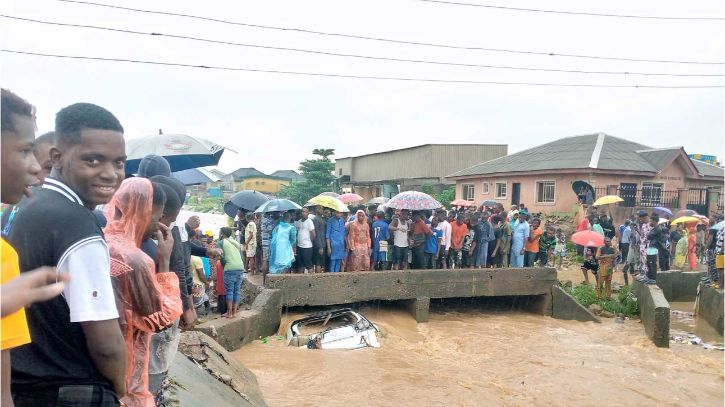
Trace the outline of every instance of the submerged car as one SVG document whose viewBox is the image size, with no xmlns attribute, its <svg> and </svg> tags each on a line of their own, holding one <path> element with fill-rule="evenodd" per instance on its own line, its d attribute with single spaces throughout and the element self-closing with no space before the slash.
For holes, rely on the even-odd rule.
<svg viewBox="0 0 725 407">
<path fill-rule="evenodd" d="M 317 313 L 304 318 L 293 321 L 288 328 L 287 337 L 290 346 L 305 347 L 312 349 L 357 349 L 367 347 L 380 348 L 378 338 L 379 330 L 375 325 L 358 312 L 346 308 Z"/>
</svg>

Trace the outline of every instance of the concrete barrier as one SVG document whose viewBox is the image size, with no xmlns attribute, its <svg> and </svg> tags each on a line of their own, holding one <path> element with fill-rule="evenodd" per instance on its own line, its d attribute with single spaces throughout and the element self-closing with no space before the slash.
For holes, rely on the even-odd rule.
<svg viewBox="0 0 725 407">
<path fill-rule="evenodd" d="M 536 295 L 550 295 L 552 285 L 557 283 L 556 269 L 551 268 L 517 268 L 513 269 L 474 269 L 374 271 L 337 273 L 267 275 L 266 288 L 280 289 L 283 293 L 282 300 L 283 306 L 314 306 L 344 304 L 377 300 L 406 300 L 418 298 L 451 298 L 466 297 Z"/>
<path fill-rule="evenodd" d="M 529 309 L 543 315 L 551 315 L 551 286 L 557 283 L 556 269 L 551 268 L 514 268 L 506 269 L 407 270 L 350 272 L 344 273 L 298 274 L 267 275 L 266 288 L 279 289 L 282 293 L 282 305 L 286 307 L 295 306 L 320 306 L 344 304 L 377 300 L 396 301 L 404 301 L 406 306 L 418 322 L 426 322 L 428 318 L 428 309 L 431 298 L 491 297 L 496 296 L 520 296 L 535 297 Z"/>
<path fill-rule="evenodd" d="M 723 317 L 724 311 L 724 291 L 721 289 L 717 289 L 710 287 L 703 283 L 700 283 L 699 289 L 700 291 L 698 309 L 698 316 L 702 318 L 718 332 L 722 335 L 724 332 L 724 321 Z"/>
<path fill-rule="evenodd" d="M 646 334 L 653 342 L 657 347 L 669 347 L 670 311 L 670 307 L 662 289 L 655 285 L 651 285 L 643 284 L 638 281 L 634 281 L 632 285 L 632 290 L 636 297 L 637 297 L 641 321 L 644 326 Z"/>
<path fill-rule="evenodd" d="M 657 271 L 657 286 L 661 288 L 668 302 L 681 302 L 694 301 L 696 296 L 698 286 L 701 278 L 705 276 L 706 272 L 702 271 L 696 272 L 691 272 L 675 270 Z"/>
<path fill-rule="evenodd" d="M 552 287 L 552 317 L 554 318 L 568 320 L 574 320 L 584 322 L 592 322 L 601 323 L 600 319 L 576 300 L 559 286 L 556 285 Z"/>
<path fill-rule="evenodd" d="M 244 344 L 263 337 L 275 334 L 278 330 L 281 318 L 282 300 L 282 291 L 264 288 L 256 284 L 249 279 L 245 279 L 243 293 L 247 301 L 251 301 L 251 306 L 249 310 L 240 310 L 233 319 L 223 318 L 217 318 L 196 326 L 195 330 L 200 331 L 212 337 L 228 351 L 237 350 Z"/>
</svg>

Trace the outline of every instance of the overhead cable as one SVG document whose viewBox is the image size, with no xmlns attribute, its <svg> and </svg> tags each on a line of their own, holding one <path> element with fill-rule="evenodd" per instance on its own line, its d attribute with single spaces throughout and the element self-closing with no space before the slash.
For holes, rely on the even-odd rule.
<svg viewBox="0 0 725 407">
<path fill-rule="evenodd" d="M 47 21 L 6 15 L 0 15 L 3 18 L 50 25 L 78 28 L 102 30 L 127 34 L 156 36 L 233 46 L 256 48 L 331 56 L 397 62 L 453 66 L 475 68 L 532 71 L 562 73 L 587 74 L 618 75 L 649 76 L 694 77 L 720 77 L 724 74 L 676 73 L 650 72 L 571 70 L 563 69 L 499 65 L 465 63 L 398 58 L 340 53 L 285 47 L 271 46 L 224 41 L 189 36 L 151 32 L 144 32 L 117 28 Z"/>
<path fill-rule="evenodd" d="M 628 18 L 637 19 L 675 20 L 708 21 L 723 21 L 725 18 L 721 17 L 698 17 L 676 16 L 658 16 L 636 15 L 602 13 L 584 12 L 553 10 L 535 9 L 515 7 L 474 3 L 460 2 L 444 0 L 418 0 L 416 1 L 449 5 L 478 7 L 511 11 L 530 12 L 545 13 L 574 15 L 604 17 Z"/>
<path fill-rule="evenodd" d="M 103 7 L 141 13 L 172 16 L 246 27 L 261 29 L 303 33 L 307 34 L 374 41 L 407 45 L 422 46 L 473 51 L 494 52 L 560 57 L 594 59 L 639 62 L 685 64 L 710 65 L 721 65 L 725 63 L 718 61 L 696 61 L 661 59 L 644 59 L 620 57 L 614 57 L 587 55 L 565 53 L 497 48 L 455 45 L 401 40 L 346 34 L 326 32 L 297 28 L 290 28 L 238 22 L 214 18 L 180 13 L 140 9 L 92 2 L 75 0 L 56 0 L 61 2 Z"/>
<path fill-rule="evenodd" d="M 120 62 L 153 65 L 183 67 L 216 70 L 268 73 L 303 76 L 327 77 L 357 79 L 415 82 L 451 83 L 460 84 L 516 85 L 559 87 L 615 88 L 648 88 L 671 89 L 692 89 L 725 88 L 725 85 L 710 84 L 706 85 L 622 85 L 562 83 L 530 82 L 486 81 L 416 78 L 354 75 L 327 73 L 258 69 L 241 67 L 233 67 L 193 64 L 153 61 L 119 58 L 80 56 L 34 52 L 18 50 L 0 49 L 0 52 L 45 57 L 113 62 Z"/>
</svg>

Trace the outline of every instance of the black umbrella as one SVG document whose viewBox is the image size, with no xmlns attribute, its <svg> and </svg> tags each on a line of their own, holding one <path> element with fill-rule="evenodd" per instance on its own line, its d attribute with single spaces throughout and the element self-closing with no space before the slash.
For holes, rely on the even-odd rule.
<svg viewBox="0 0 725 407">
<path fill-rule="evenodd" d="M 592 186 L 586 182 L 584 181 L 579 180 L 572 183 L 572 188 L 575 193 L 575 194 L 579 194 L 583 187 L 584 188 L 591 189 L 593 193 L 594 190 Z"/>
<path fill-rule="evenodd" d="M 251 212 L 256 210 L 261 205 L 270 200 L 270 198 L 260 192 L 252 190 L 244 190 L 246 191 L 241 191 L 231 196 L 229 201 L 224 204 L 224 212 L 229 216 L 233 218 L 235 217 L 239 209 Z"/>
<path fill-rule="evenodd" d="M 484 206 L 492 207 L 496 206 L 497 202 L 498 201 L 492 200 L 484 200 L 481 205 Z"/>
</svg>

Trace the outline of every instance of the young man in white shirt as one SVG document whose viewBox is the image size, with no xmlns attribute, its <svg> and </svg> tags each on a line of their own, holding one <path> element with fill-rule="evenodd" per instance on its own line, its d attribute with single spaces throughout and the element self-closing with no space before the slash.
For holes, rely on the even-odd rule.
<svg viewBox="0 0 725 407">
<path fill-rule="evenodd" d="M 56 117 L 57 144 L 50 151 L 53 169 L 43 186 L 30 198 L 26 207 L 18 214 L 10 236 L 11 243 L 19 249 L 21 271 L 25 272 L 41 266 L 57 266 L 57 272 L 71 275 L 62 296 L 28 308 L 28 322 L 34 335 L 32 343 L 13 350 L 13 396 L 16 407 L 45 405 L 116 406 L 125 394 L 126 348 L 120 328 L 112 283 L 109 251 L 92 211 L 98 205 L 108 203 L 124 178 L 126 154 L 123 127 L 111 113 L 101 107 L 86 103 L 77 103 L 61 110 Z"/>
<path fill-rule="evenodd" d="M 298 230 L 297 239 L 297 262 L 298 272 L 308 273 L 313 267 L 313 242 L 316 236 L 316 232 L 314 224 L 312 220 L 309 216 L 309 211 L 306 207 L 301 210 L 301 218 L 297 225 Z"/>
</svg>

